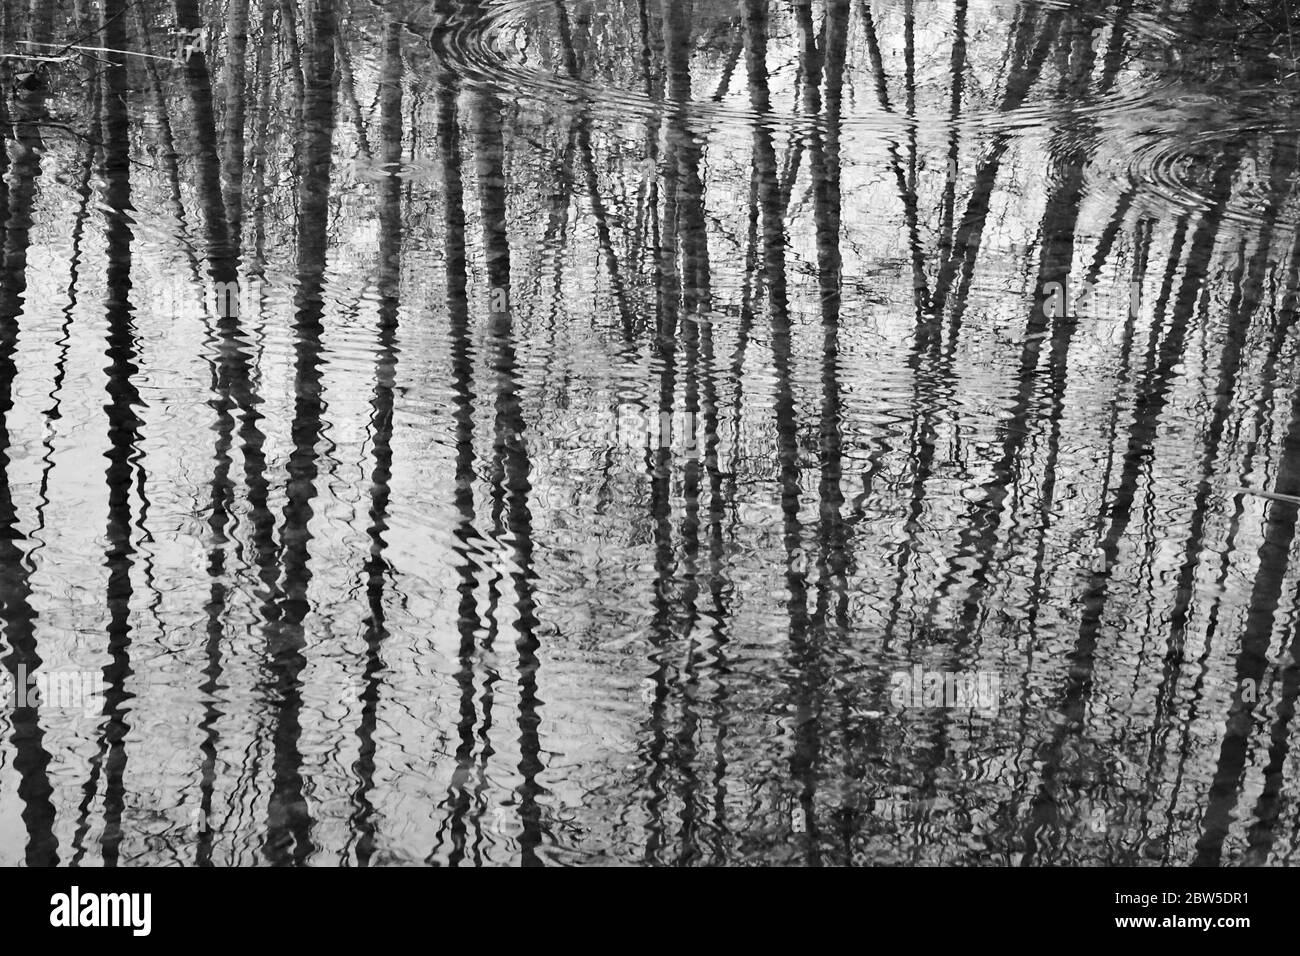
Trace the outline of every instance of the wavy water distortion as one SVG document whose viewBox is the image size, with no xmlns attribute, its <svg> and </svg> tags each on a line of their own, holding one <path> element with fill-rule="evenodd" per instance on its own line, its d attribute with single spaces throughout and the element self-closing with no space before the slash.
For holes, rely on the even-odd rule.
<svg viewBox="0 0 1300 956">
<path fill-rule="evenodd" d="M 1295 711 L 1300 690 L 1300 568 L 1291 559 L 1300 508 L 1300 120 L 1300 22 L 1290 0 L 231 0 L 0 0 L 0 241 L 0 864 L 58 865 L 1089 864 L 1284 865 L 1300 847 Z"/>
</svg>

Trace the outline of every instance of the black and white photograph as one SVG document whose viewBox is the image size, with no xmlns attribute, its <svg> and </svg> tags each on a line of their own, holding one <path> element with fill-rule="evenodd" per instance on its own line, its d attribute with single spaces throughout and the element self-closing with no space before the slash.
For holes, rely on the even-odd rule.
<svg viewBox="0 0 1300 956">
<path fill-rule="evenodd" d="M 1156 902 L 1221 942 L 1253 922 L 1246 894 L 1151 883 L 1163 870 L 1276 871 L 1300 859 L 1300 5 L 1294 0 L 0 0 L 0 867 L 62 870 L 33 923 L 143 930 L 142 908 L 95 895 L 82 872 L 277 868 L 874 868 L 967 872 L 1049 868 L 1144 873 L 1096 892 L 1095 922 L 1150 918 Z"/>
</svg>

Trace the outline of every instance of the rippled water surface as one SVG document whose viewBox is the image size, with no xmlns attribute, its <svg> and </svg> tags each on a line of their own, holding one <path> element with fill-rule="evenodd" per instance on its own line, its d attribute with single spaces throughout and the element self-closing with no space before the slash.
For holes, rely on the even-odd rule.
<svg viewBox="0 0 1300 956">
<path fill-rule="evenodd" d="M 1287 864 L 1300 846 L 1295 714 L 1300 687 L 1300 571 L 1290 559 L 1300 499 L 1299 47 L 1287 1 L 1246 5 L 1210 0 L 278 0 L 3 0 L 3 272 L 0 276 L 0 699 L 0 864 L 114 865 Z"/>
</svg>

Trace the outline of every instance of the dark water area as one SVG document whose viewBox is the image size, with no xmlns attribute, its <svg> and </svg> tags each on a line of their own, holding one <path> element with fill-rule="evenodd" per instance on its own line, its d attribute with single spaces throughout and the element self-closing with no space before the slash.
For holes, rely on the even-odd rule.
<svg viewBox="0 0 1300 956">
<path fill-rule="evenodd" d="M 1300 504 L 1300 14 L 1285 0 L 433 0 L 6 0 L 1 4 L 0 543 L 0 865 L 1288 865 L 1300 846 L 1295 716 L 1300 687 L 1300 569 L 1291 558 Z"/>
</svg>

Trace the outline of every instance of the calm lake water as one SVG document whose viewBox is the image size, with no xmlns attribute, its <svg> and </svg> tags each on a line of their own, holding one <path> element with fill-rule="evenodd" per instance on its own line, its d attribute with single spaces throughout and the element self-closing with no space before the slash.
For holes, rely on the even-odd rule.
<svg viewBox="0 0 1300 956">
<path fill-rule="evenodd" d="M 1299 47 L 1285 2 L 1026 0 L 225 0 L 4 0 L 1 33 L 3 273 L 0 277 L 0 698 L 0 865 L 1288 864 L 1300 846 L 1295 714 L 1300 687 L 1300 568 L 1290 559 L 1300 501 Z"/>
</svg>

